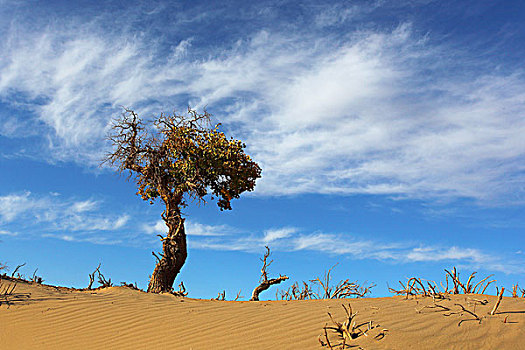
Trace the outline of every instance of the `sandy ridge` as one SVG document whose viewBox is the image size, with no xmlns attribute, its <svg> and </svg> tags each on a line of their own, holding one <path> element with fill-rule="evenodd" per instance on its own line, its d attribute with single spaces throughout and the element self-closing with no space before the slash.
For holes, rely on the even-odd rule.
<svg viewBox="0 0 525 350">
<path fill-rule="evenodd" d="M 488 315 L 495 301 L 496 296 L 476 295 L 454 295 L 440 303 L 455 312 L 460 310 L 456 302 L 473 311 L 472 299 L 487 300 L 487 305 L 475 305 L 475 311 L 483 321 L 465 321 L 458 327 L 459 321 L 474 318 L 467 313 L 446 315 L 442 309 L 427 307 L 433 305 L 432 297 L 406 299 L 402 297 L 327 300 L 236 302 L 205 300 L 150 294 L 124 287 L 113 287 L 92 291 L 69 290 L 18 281 L 15 293 L 29 293 L 31 297 L 0 305 L 0 349 L 7 349 L 251 349 L 322 349 L 318 341 L 324 325 L 330 322 L 327 311 L 340 321 L 344 320 L 345 314 L 341 304 L 350 302 L 359 322 L 372 322 L 380 325 L 376 330 L 389 329 L 381 340 L 375 339 L 372 331 L 369 337 L 360 336 L 350 344 L 367 349 L 525 349 L 525 298 L 504 298 L 495 316 Z M 14 282 L 2 280 L 3 285 Z"/>
</svg>

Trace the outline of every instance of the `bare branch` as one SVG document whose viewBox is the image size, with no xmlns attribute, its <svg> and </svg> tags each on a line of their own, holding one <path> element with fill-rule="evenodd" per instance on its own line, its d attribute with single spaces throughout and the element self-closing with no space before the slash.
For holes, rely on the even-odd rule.
<svg viewBox="0 0 525 350">
<path fill-rule="evenodd" d="M 181 281 L 178 287 L 179 287 L 179 290 L 177 291 L 173 291 L 170 293 L 176 296 L 184 297 L 188 295 L 188 291 L 187 293 L 184 283 Z"/>
<path fill-rule="evenodd" d="M 318 293 L 315 294 L 316 298 L 321 299 L 338 299 L 356 297 L 363 297 L 370 293 L 371 293 L 371 289 L 376 285 L 364 286 L 360 285 L 356 282 L 352 282 L 348 279 L 340 281 L 337 285 L 333 286 L 330 282 L 331 278 L 330 275 L 332 271 L 338 264 L 336 264 L 326 272 L 322 280 L 318 278 L 309 281 L 317 285 L 323 290 L 322 294 Z"/>
<path fill-rule="evenodd" d="M 100 262 L 97 268 L 96 268 L 92 274 L 89 274 L 89 278 L 90 280 L 89 284 L 87 288 L 89 290 L 91 290 L 95 279 L 95 274 L 100 271 L 99 270 L 101 266 L 101 264 Z"/>
<path fill-rule="evenodd" d="M 243 296 L 241 296 L 241 291 L 240 289 L 236 296 L 234 300 L 233 298 L 233 301 L 237 301 L 241 298 L 243 298 Z"/>
<path fill-rule="evenodd" d="M 225 291 L 224 289 L 222 293 L 220 292 L 219 292 L 217 297 L 212 300 L 223 301 L 225 301 Z"/>
<path fill-rule="evenodd" d="M 506 288 L 502 287 L 500 293 L 499 291 L 498 297 L 496 303 L 493 308 L 491 312 L 490 311 L 490 315 L 494 315 L 498 308 L 502 299 L 503 294 L 505 289 Z"/>
<path fill-rule="evenodd" d="M 13 272 L 11 276 L 11 277 L 15 277 L 16 272 L 22 267 L 26 265 L 26 263 L 24 263 L 22 264 L 17 266 Z"/>
<path fill-rule="evenodd" d="M 261 273 L 260 284 L 253 290 L 252 295 L 250 301 L 259 301 L 259 294 L 264 291 L 268 289 L 273 285 L 278 284 L 288 279 L 288 277 L 281 275 L 277 278 L 272 279 L 268 279 L 267 269 L 273 261 L 272 259 L 268 264 L 267 260 L 270 255 L 270 250 L 268 246 L 265 245 L 266 251 L 262 260 L 263 264 L 261 269 Z"/>
</svg>

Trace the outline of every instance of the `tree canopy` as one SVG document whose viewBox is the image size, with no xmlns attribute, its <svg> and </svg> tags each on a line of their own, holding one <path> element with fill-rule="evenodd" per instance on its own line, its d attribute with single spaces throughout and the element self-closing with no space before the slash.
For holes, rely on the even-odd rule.
<svg viewBox="0 0 525 350">
<path fill-rule="evenodd" d="M 162 114 L 152 122 L 152 128 L 147 128 L 134 111 L 127 109 L 120 120 L 113 125 L 114 133 L 109 137 L 116 149 L 107 158 L 111 164 L 118 167 L 119 171 L 129 170 L 131 175 L 135 175 L 138 187 L 138 194 L 145 200 L 152 201 L 159 197 L 166 203 L 172 203 L 180 207 L 187 206 L 187 198 L 205 201 L 204 197 L 210 193 L 212 199 L 217 198 L 217 204 L 221 210 L 231 210 L 231 200 L 238 197 L 242 192 L 254 190 L 256 179 L 261 177 L 261 169 L 244 151 L 246 144 L 233 138 L 228 139 L 220 129 L 220 124 L 210 127 L 210 115 L 205 111 L 202 115 L 189 108 L 187 116 Z"/>
</svg>

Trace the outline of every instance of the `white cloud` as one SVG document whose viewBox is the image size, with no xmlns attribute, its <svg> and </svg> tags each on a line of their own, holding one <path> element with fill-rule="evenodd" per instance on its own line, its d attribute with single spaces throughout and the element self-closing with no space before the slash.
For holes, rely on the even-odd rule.
<svg viewBox="0 0 525 350">
<path fill-rule="evenodd" d="M 235 231 L 233 229 L 225 225 L 219 225 L 215 226 L 197 223 L 197 222 L 186 220 L 185 223 L 185 231 L 188 236 L 221 236 L 230 234 Z M 159 220 L 152 224 L 150 223 L 142 225 L 143 231 L 148 234 L 166 234 L 168 229 L 166 225 L 163 220 Z"/>
<path fill-rule="evenodd" d="M 99 236 L 82 236 L 62 234 L 43 234 L 42 237 L 58 239 L 63 240 L 69 242 L 82 242 L 96 244 L 107 245 L 111 245 L 122 244 L 124 241 L 120 240 L 111 239 L 107 237 Z"/>
<path fill-rule="evenodd" d="M 91 199 L 79 201 L 66 198 L 61 198 L 58 194 L 53 194 L 42 196 L 34 195 L 27 191 L 22 194 L 11 194 L 0 196 L 0 223 L 5 225 L 14 222 L 19 222 L 21 226 L 35 225 L 56 231 L 57 230 L 74 232 L 79 231 L 112 231 L 120 229 L 126 225 L 129 220 L 129 216 L 125 214 L 114 216 L 105 214 L 101 214 L 98 207 L 101 201 Z"/>
<path fill-rule="evenodd" d="M 163 54 L 162 42 L 151 40 L 147 32 L 140 36 L 102 32 L 96 22 L 79 24 L 56 23 L 43 31 L 13 26 L 1 46 L 4 58 L 0 63 L 0 98 L 6 103 L 23 99 L 29 115 L 35 115 L 50 143 L 52 157 L 96 164 L 104 149 L 102 139 L 108 127 L 110 118 L 118 113 L 120 105 L 135 107 L 143 116 L 184 107 L 188 102 L 196 107 L 214 109 L 234 135 L 245 139 L 250 151 L 263 168 L 263 177 L 258 183 L 256 194 L 330 193 L 343 194 L 363 193 L 395 195 L 428 199 L 467 197 L 487 203 L 523 203 L 525 143 L 525 120 L 522 116 L 525 105 L 525 81 L 519 68 L 510 73 L 501 73 L 469 56 L 468 47 L 462 52 L 447 46 L 434 47 L 425 38 L 414 35 L 409 24 L 404 24 L 391 31 L 352 31 L 343 36 L 318 36 L 315 31 L 287 32 L 261 31 L 239 39 L 231 46 L 217 48 L 204 58 L 192 56 L 192 37 L 173 43 L 169 54 Z M 337 23 L 367 9 L 353 6 L 340 13 Z M 15 133 L 19 130 L 10 119 L 0 129 Z M 329 25 L 325 11 L 318 16 L 319 25 Z M 454 61 L 442 59 L 454 54 Z"/>
<path fill-rule="evenodd" d="M 148 234 L 165 234 L 167 231 L 167 227 L 163 221 L 162 220 L 158 220 L 153 224 L 143 224 L 142 227 L 143 231 Z"/>
<path fill-rule="evenodd" d="M 13 232 L 6 230 L 0 230 L 0 235 L 11 236 L 17 236 L 18 234 L 17 232 Z"/>
<path fill-rule="evenodd" d="M 407 260 L 415 262 L 424 261 L 458 260 L 463 260 L 467 259 L 476 262 L 486 261 L 489 257 L 489 256 L 482 253 L 476 249 L 464 249 L 454 246 L 447 249 L 437 249 L 428 247 L 422 248 L 415 248 L 408 252 L 406 255 Z"/>
<path fill-rule="evenodd" d="M 71 208 L 73 212 L 82 213 L 82 212 L 91 211 L 95 210 L 98 204 L 96 201 L 90 200 L 84 200 L 86 201 L 75 202 L 71 207 Z"/>
<path fill-rule="evenodd" d="M 322 11 L 315 16 L 315 24 L 321 27 L 326 27 L 335 25 L 343 23 L 363 14 L 370 12 L 375 6 L 371 7 L 354 5 L 350 6 L 345 6 L 340 4 L 336 4 Z"/>
<path fill-rule="evenodd" d="M 129 215 L 121 215 L 115 218 L 112 218 L 98 214 L 90 216 L 84 216 L 73 214 L 66 217 L 56 224 L 55 227 L 60 230 L 75 232 L 78 231 L 115 231 L 125 226 L 129 219 Z"/>
<path fill-rule="evenodd" d="M 298 231 L 296 230 L 298 229 L 291 227 L 283 227 L 285 228 L 265 230 L 263 240 L 266 244 L 284 238 L 290 237 L 290 235 Z"/>
<path fill-rule="evenodd" d="M 4 222 L 11 222 L 21 215 L 29 211 L 34 210 L 44 210 L 49 203 L 44 199 L 30 198 L 31 192 L 25 192 L 21 194 L 13 194 L 2 196 L 0 196 L 0 219 Z"/>
<path fill-rule="evenodd" d="M 265 245 L 269 245 L 272 250 L 279 251 L 314 251 L 344 256 L 354 259 L 361 259 L 386 260 L 395 263 L 446 262 L 453 264 L 459 264 L 473 268 L 480 268 L 507 273 L 525 273 L 522 262 L 487 253 L 475 248 L 453 246 L 447 247 L 435 245 L 416 246 L 412 243 L 402 242 L 379 242 L 372 239 L 363 239 L 350 234 L 338 234 L 317 232 L 309 233 L 302 233 L 296 228 L 285 227 L 265 231 L 260 235 L 232 235 L 219 238 L 207 237 L 195 237 L 188 242 L 192 248 L 201 249 L 239 251 L 252 252 L 256 253 L 262 251 Z"/>
<path fill-rule="evenodd" d="M 232 229 L 225 225 L 219 225 L 215 226 L 202 224 L 192 221 L 186 220 L 185 224 L 185 228 L 187 235 L 194 236 L 222 236 L 230 234 L 233 232 Z"/>
</svg>

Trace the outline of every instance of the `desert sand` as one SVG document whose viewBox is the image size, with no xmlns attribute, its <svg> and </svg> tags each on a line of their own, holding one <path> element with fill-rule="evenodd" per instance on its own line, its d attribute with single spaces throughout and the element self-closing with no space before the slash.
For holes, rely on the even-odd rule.
<svg viewBox="0 0 525 350">
<path fill-rule="evenodd" d="M 151 294 L 125 287 L 112 287 L 95 290 L 75 290 L 19 281 L 7 304 L 4 297 L 0 306 L 0 349 L 311 349 L 329 349 L 321 346 L 318 339 L 325 325 L 333 325 L 327 313 L 331 313 L 335 321 L 344 322 L 346 315 L 342 305 L 351 304 L 357 324 L 372 321 L 373 329 L 349 342 L 353 349 L 525 349 L 525 298 L 504 297 L 495 315 L 489 315 L 498 297 L 483 295 L 451 295 L 437 303 L 443 307 L 424 307 L 435 305 L 431 297 L 411 297 L 407 299 L 403 296 L 376 298 L 325 300 L 265 301 L 258 302 L 205 300 L 174 296 L 170 294 Z M 454 304 L 460 304 L 480 317 L 480 321 Z M 12 285 L 16 281 L 2 280 L 2 287 Z M 335 335 L 330 337 L 333 347 L 337 342 Z M 360 327 L 367 330 L 368 325 Z"/>
</svg>

